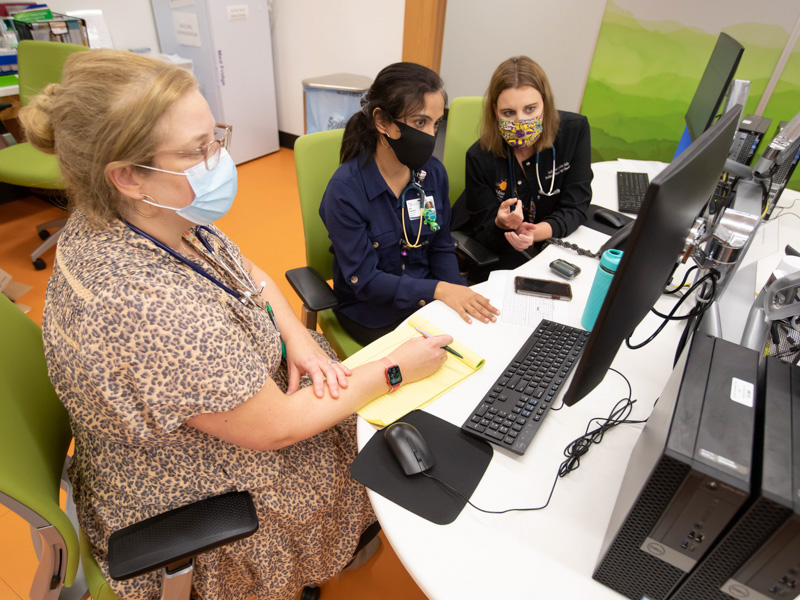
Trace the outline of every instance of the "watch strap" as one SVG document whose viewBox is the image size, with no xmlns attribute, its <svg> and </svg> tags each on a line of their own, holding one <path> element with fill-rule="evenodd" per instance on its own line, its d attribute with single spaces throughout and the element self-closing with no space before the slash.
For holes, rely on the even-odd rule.
<svg viewBox="0 0 800 600">
<path fill-rule="evenodd" d="M 402 382 L 402 380 L 396 384 L 392 384 L 389 373 L 389 369 L 393 368 L 397 368 L 399 373 L 399 368 L 397 364 L 389 355 L 380 359 L 385 368 L 385 375 L 387 384 L 389 388 L 388 394 L 392 392 L 399 387 Z"/>
</svg>

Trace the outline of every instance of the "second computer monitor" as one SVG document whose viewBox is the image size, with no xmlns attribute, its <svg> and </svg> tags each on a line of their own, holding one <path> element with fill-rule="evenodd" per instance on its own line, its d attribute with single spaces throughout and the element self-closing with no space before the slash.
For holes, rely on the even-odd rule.
<svg viewBox="0 0 800 600">
<path fill-rule="evenodd" d="M 602 381 L 620 346 L 642 320 L 658 299 L 680 255 L 694 221 L 701 215 L 716 186 L 732 143 L 742 108 L 738 106 L 725 114 L 658 175 L 650 183 L 642 206 L 626 244 L 621 262 L 615 274 L 564 399 L 565 404 L 572 405 L 590 392 Z"/>
<path fill-rule="evenodd" d="M 721 111 L 723 101 L 734 77 L 744 49 L 742 45 L 730 36 L 721 32 L 719 36 L 686 114 L 685 119 L 691 141 L 696 140 L 714 121 Z"/>
</svg>

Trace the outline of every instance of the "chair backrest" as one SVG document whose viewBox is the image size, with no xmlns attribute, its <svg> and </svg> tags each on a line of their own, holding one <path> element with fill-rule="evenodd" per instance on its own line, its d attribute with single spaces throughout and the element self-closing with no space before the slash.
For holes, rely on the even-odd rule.
<svg viewBox="0 0 800 600">
<path fill-rule="evenodd" d="M 21 105 L 25 106 L 31 98 L 42 91 L 46 85 L 61 81 L 64 63 L 68 57 L 75 52 L 89 50 L 85 46 L 67 43 L 30 40 L 24 40 L 19 43 L 18 52 L 19 87 Z"/>
<path fill-rule="evenodd" d="M 332 267 L 333 257 L 329 250 L 330 242 L 326 228 L 319 215 L 320 203 L 329 181 L 339 165 L 339 155 L 344 129 L 337 129 L 304 135 L 296 140 L 294 148 L 294 154 L 305 239 L 307 265 L 316 269 L 326 281 L 333 277 Z"/>
<path fill-rule="evenodd" d="M 448 174 L 449 186 L 449 199 L 452 206 L 463 191 L 465 186 L 465 158 L 467 150 L 480 136 L 480 128 L 484 102 L 484 98 L 479 96 L 456 97 L 451 101 L 448 113 L 443 156 L 443 163 Z"/>
<path fill-rule="evenodd" d="M 59 400 L 49 380 L 43 349 L 41 330 L 5 296 L 0 293 L 0 425 L 0 501 L 31 522 L 30 511 L 41 518 L 35 521 L 50 523 L 62 537 L 67 548 L 66 585 L 72 585 L 79 563 L 79 545 L 75 528 L 59 505 L 59 491 L 62 472 L 72 435 L 66 410 Z"/>
</svg>

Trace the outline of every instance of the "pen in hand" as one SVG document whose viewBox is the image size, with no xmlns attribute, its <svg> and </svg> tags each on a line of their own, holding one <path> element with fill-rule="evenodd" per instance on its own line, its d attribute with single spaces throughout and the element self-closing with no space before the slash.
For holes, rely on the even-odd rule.
<svg viewBox="0 0 800 600">
<path fill-rule="evenodd" d="M 454 350 L 449 346 L 444 346 L 443 349 L 457 357 L 462 359 L 465 357 L 459 353 Z M 417 327 L 414 328 L 426 338 L 432 337 L 430 334 Z"/>
</svg>

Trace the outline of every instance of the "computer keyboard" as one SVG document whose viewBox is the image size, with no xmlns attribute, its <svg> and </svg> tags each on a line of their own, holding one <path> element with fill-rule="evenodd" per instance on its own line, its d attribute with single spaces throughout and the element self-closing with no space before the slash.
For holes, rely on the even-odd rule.
<svg viewBox="0 0 800 600">
<path fill-rule="evenodd" d="M 584 330 L 543 319 L 522 347 L 461 427 L 464 431 L 496 444 L 520 455 L 524 453 L 581 353 L 589 333 Z"/>
<path fill-rule="evenodd" d="M 644 199 L 645 193 L 649 183 L 649 176 L 645 173 L 619 171 L 617 175 L 618 195 L 619 211 L 636 214 L 639 210 Z"/>
</svg>

